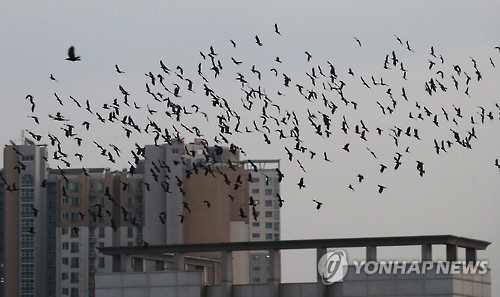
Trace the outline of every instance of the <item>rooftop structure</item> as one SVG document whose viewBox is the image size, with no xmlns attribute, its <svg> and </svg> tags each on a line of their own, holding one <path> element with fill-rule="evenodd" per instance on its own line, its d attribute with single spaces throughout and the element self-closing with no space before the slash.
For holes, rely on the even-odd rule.
<svg viewBox="0 0 500 297">
<path fill-rule="evenodd" d="M 429 296 L 434 295 L 438 292 L 451 296 L 458 290 L 465 290 L 465 283 L 476 286 L 475 296 L 490 296 L 487 292 L 491 293 L 489 275 L 473 278 L 460 275 L 437 276 L 431 272 L 422 276 L 401 280 L 397 276 L 389 276 L 390 282 L 377 282 L 381 276 L 364 275 L 361 280 L 359 275 L 348 274 L 342 283 L 337 283 L 332 286 L 326 285 L 319 273 L 316 284 L 280 284 L 280 267 L 279 254 L 280 250 L 293 249 L 315 249 L 318 261 L 326 252 L 328 248 L 345 248 L 362 247 L 366 248 L 366 261 L 377 261 L 377 247 L 388 246 L 421 246 L 421 261 L 432 261 L 432 246 L 437 245 L 446 245 L 446 261 L 450 262 L 457 261 L 457 248 L 464 248 L 466 256 L 465 263 L 474 264 L 477 260 L 477 250 L 484 250 L 490 243 L 485 241 L 449 235 L 429 235 L 425 236 L 381 237 L 329 239 L 241 242 L 152 246 L 146 248 L 128 247 L 108 247 L 100 248 L 101 253 L 113 256 L 113 269 L 115 276 L 126 277 L 133 257 L 147 259 L 155 256 L 170 255 L 174 264 L 173 270 L 184 271 L 186 267 L 184 259 L 184 253 L 201 252 L 221 252 L 221 286 L 205 286 L 201 283 L 197 284 L 197 275 L 192 275 L 188 277 L 192 281 L 189 288 L 191 296 L 203 296 L 207 297 L 216 296 L 236 297 L 245 296 L 267 296 L 271 297 L 286 296 L 374 296 L 378 292 L 377 296 L 396 296 L 411 295 L 400 293 L 401 287 L 414 287 L 416 292 L 420 296 Z M 238 268 L 232 267 L 230 259 L 234 251 L 268 250 L 271 266 L 266 285 L 258 285 L 234 286 L 232 282 L 232 271 Z M 96 275 L 97 291 L 102 290 L 103 296 L 107 296 L 105 292 L 124 293 L 128 289 L 110 286 L 105 275 Z M 462 282 L 461 289 L 454 287 L 453 282 Z M 368 286 L 374 287 L 372 292 L 366 291 Z M 352 295 L 356 289 L 359 295 Z M 398 285 L 404 282 L 404 286 Z"/>
</svg>

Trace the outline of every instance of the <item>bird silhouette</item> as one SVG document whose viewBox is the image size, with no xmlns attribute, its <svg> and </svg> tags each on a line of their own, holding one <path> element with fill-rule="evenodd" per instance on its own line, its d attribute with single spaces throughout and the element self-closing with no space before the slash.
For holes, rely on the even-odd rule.
<svg viewBox="0 0 500 297">
<path fill-rule="evenodd" d="M 255 40 L 257 44 L 257 45 L 262 46 L 263 45 L 261 41 L 260 42 L 260 38 L 256 35 L 255 36 Z"/>
<path fill-rule="evenodd" d="M 70 46 L 70 48 L 68 50 L 68 58 L 67 56 L 66 60 L 71 61 L 80 61 L 81 59 L 81 57 L 80 56 L 76 56 L 75 54 L 75 50 L 74 46 Z"/>
<path fill-rule="evenodd" d="M 318 201 L 314 199 L 313 200 L 316 204 L 316 209 L 319 210 L 323 204 L 323 203 Z"/>
<path fill-rule="evenodd" d="M 274 25 L 274 31 L 276 34 L 281 35 L 281 34 L 278 28 L 278 24 L 276 22 Z"/>
</svg>

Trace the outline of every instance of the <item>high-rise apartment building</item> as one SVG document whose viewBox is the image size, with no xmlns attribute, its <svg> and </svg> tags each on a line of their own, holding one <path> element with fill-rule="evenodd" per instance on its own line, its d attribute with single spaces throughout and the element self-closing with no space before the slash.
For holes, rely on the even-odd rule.
<svg viewBox="0 0 500 297">
<path fill-rule="evenodd" d="M 96 247 L 109 246 L 160 245 L 180 243 L 198 243 L 260 240 L 275 240 L 279 238 L 279 208 L 269 204 L 268 200 L 277 201 L 275 195 L 279 190 L 275 170 L 262 167 L 267 161 L 258 161 L 259 171 L 255 172 L 253 167 L 244 169 L 246 162 L 240 161 L 237 149 L 215 146 L 209 147 L 204 140 L 198 139 L 191 143 L 176 142 L 160 145 L 148 145 L 137 151 L 138 158 L 133 170 L 112 171 L 108 168 L 49 169 L 48 164 L 48 147 L 28 143 L 9 145 L 4 148 L 4 168 L 0 185 L 0 206 L 3 210 L 0 256 L 0 277 L 4 277 L 4 296 L 44 296 L 81 297 L 94 296 L 94 276 L 96 272 L 111 272 L 113 263 L 111 257 L 99 255 Z M 246 283 L 258 277 L 252 268 L 234 272 L 234 283 Z M 240 267 L 248 267 L 253 258 L 247 252 L 233 253 L 233 263 Z M 258 220 L 262 226 L 248 225 L 252 219 L 252 208 L 249 204 L 249 195 L 260 202 L 255 208 L 260 214 Z M 151 270 L 162 269 L 157 263 L 143 263 L 141 269 Z M 219 255 L 211 253 L 200 253 L 191 255 L 217 259 Z M 254 193 L 255 188 L 262 192 L 262 197 Z M 259 237 L 251 237 L 255 233 L 260 233 Z"/>
<path fill-rule="evenodd" d="M 53 238 L 48 229 L 49 225 L 49 214 L 46 188 L 38 186 L 47 178 L 47 147 L 35 145 L 15 145 L 4 148 L 4 170 L 2 175 L 4 180 L 3 209 L 4 239 L 3 243 L 4 261 L 4 296 L 12 296 L 31 297 L 47 295 L 54 287 L 54 266 L 51 266 L 48 248 Z"/>
<path fill-rule="evenodd" d="M 280 239 L 280 193 L 279 160 L 254 160 L 245 163 L 246 172 L 252 180 L 249 184 L 249 194 L 255 205 L 255 210 L 258 216 L 256 220 L 252 218 L 249 224 L 249 232 L 250 236 L 249 241 L 274 241 Z M 251 251 L 249 254 L 249 275 L 250 283 L 266 283 L 269 275 L 269 256 L 268 251 Z"/>
</svg>

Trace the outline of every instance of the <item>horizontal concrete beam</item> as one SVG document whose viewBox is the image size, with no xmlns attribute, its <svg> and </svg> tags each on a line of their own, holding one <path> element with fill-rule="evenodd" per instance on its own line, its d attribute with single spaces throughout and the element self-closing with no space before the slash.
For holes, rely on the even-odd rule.
<svg viewBox="0 0 500 297">
<path fill-rule="evenodd" d="M 490 242 L 449 235 L 431 235 L 427 236 L 378 237 L 354 238 L 328 239 L 296 240 L 266 241 L 244 242 L 214 243 L 186 244 L 148 246 L 147 250 L 142 247 L 97 247 L 102 254 L 108 255 L 127 254 L 155 254 L 185 252 L 183 253 L 198 252 L 223 251 L 277 250 L 292 249 L 316 249 L 317 247 L 340 248 L 376 246 L 397 246 L 448 245 L 479 250 L 484 250 L 490 243 Z"/>
</svg>

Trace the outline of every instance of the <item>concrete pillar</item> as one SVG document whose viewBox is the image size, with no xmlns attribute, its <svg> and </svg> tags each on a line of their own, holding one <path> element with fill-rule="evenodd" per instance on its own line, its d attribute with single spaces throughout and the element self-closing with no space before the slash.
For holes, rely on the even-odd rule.
<svg viewBox="0 0 500 297">
<path fill-rule="evenodd" d="M 469 264 L 475 264 L 477 260 L 477 250 L 474 248 L 466 248 L 466 263 Z"/>
<path fill-rule="evenodd" d="M 123 271 L 128 272 L 133 272 L 133 264 L 132 266 L 133 257 L 130 255 L 125 255 L 125 270 Z"/>
<path fill-rule="evenodd" d="M 451 262 L 452 261 L 456 261 L 457 259 L 457 247 L 456 245 L 448 244 L 446 246 L 446 260 Z"/>
<path fill-rule="evenodd" d="M 232 284 L 233 280 L 232 265 L 232 251 L 222 251 L 221 254 L 221 279 L 222 293 L 222 297 L 231 297 L 232 295 Z"/>
<path fill-rule="evenodd" d="M 421 247 L 421 252 L 422 258 L 421 260 L 422 262 L 427 261 L 432 261 L 432 244 L 422 244 Z"/>
<path fill-rule="evenodd" d="M 366 261 L 377 261 L 377 247 L 375 246 L 367 246 L 366 249 Z"/>
<path fill-rule="evenodd" d="M 280 274 L 280 250 L 274 249 L 268 251 L 269 255 L 269 275 L 268 282 L 270 289 L 270 296 L 275 297 L 279 297 Z"/>
<path fill-rule="evenodd" d="M 315 269 L 317 272 L 317 296 L 320 297 L 326 297 L 327 290 L 326 285 L 323 280 L 323 278 L 320 274 L 318 270 L 318 264 L 321 257 L 327 253 L 327 248 L 323 247 L 316 249 L 316 265 Z"/>
<path fill-rule="evenodd" d="M 132 256 L 123 254 L 119 254 L 117 255 L 113 255 L 112 258 L 112 271 L 115 272 L 131 272 L 132 270 Z"/>
<path fill-rule="evenodd" d="M 176 270 L 180 270 L 180 271 L 184 270 L 185 266 L 185 257 L 183 253 L 181 253 L 177 252 L 173 254 L 173 269 Z"/>
</svg>

